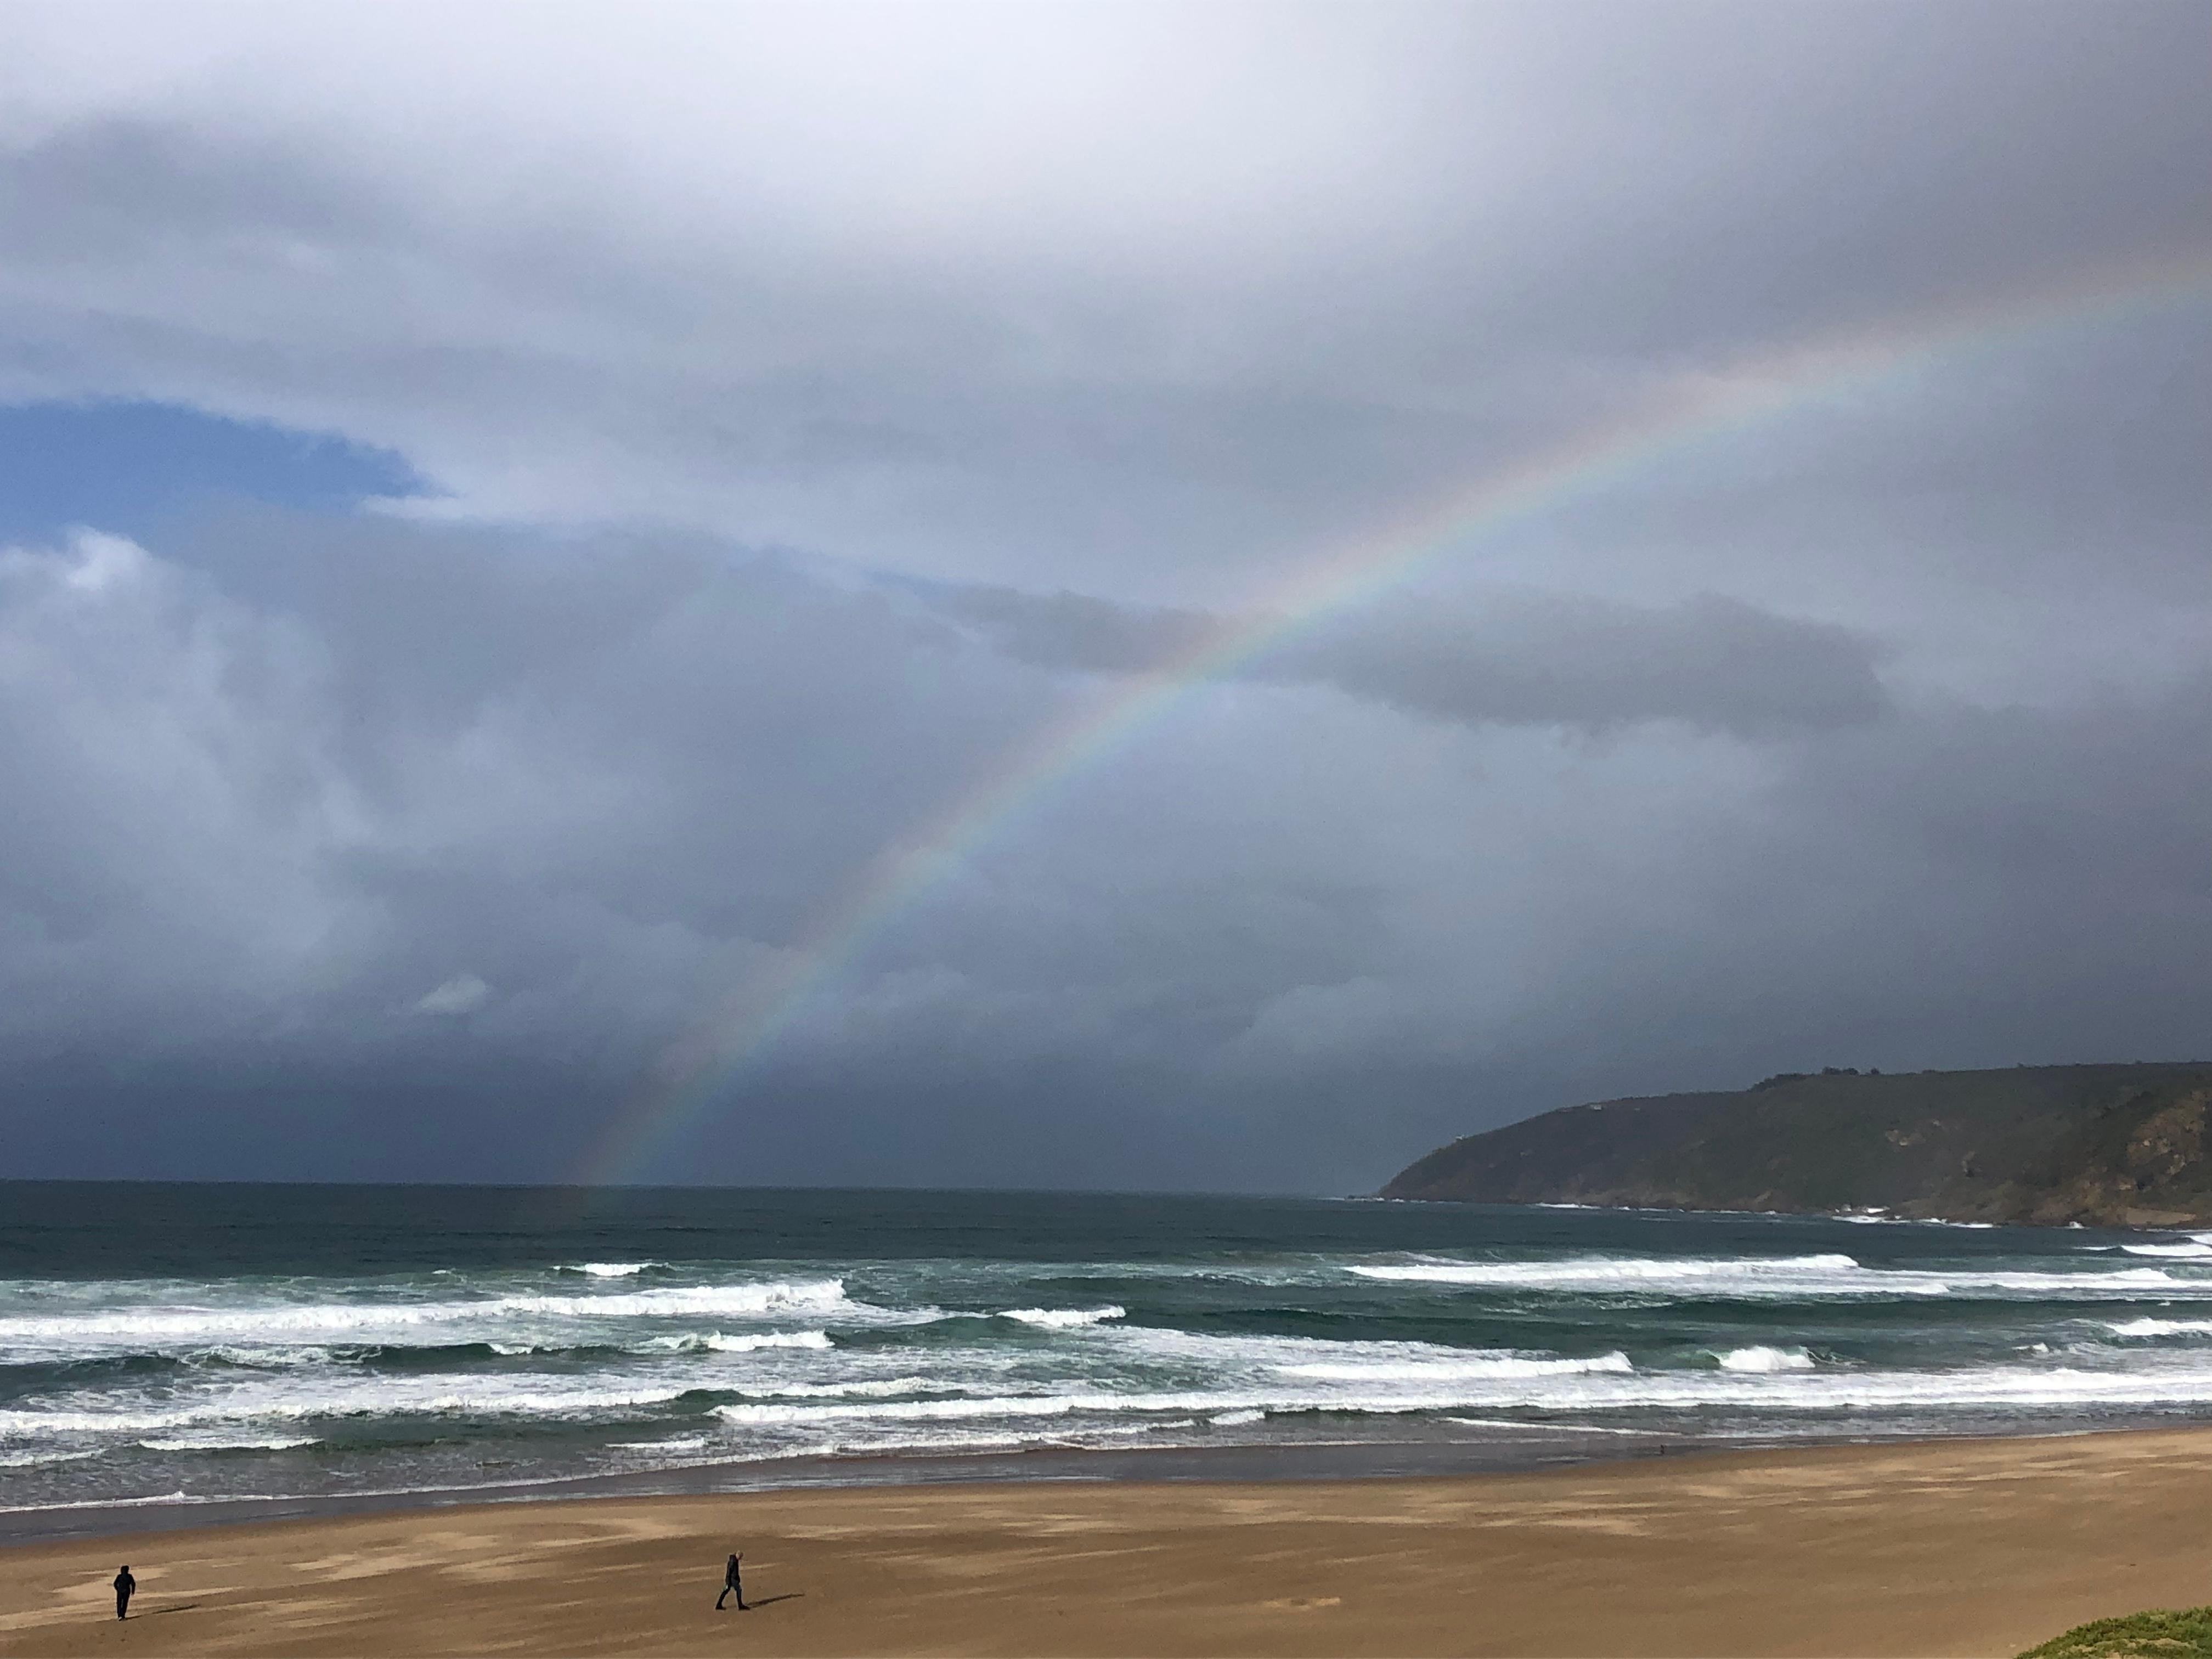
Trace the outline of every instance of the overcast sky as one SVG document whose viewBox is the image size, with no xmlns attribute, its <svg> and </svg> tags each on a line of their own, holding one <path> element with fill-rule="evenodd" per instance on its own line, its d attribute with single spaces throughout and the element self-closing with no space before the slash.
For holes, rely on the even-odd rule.
<svg viewBox="0 0 2212 1659">
<path fill-rule="evenodd" d="M 17 4 L 0 9 L 0 1172 L 38 1175 L 557 1179 L 598 1172 L 732 1182 L 1368 1189 L 1439 1140 L 1557 1105 L 1841 1064 L 1898 1069 L 2212 1055 L 2212 8 L 2184 3 L 750 5 Z M 1932 343 L 1452 536 L 1411 580 L 1362 587 L 1060 767 L 1052 738 L 1155 684 L 1150 676 L 1494 477 L 1706 388 L 1860 340 Z"/>
</svg>

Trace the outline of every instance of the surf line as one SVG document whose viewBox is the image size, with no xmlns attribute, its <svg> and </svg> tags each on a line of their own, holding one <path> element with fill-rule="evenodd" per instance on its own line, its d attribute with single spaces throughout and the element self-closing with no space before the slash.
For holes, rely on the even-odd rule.
<svg viewBox="0 0 2212 1659">
<path fill-rule="evenodd" d="M 2115 323 L 2212 297 L 2212 255 L 2198 252 L 2092 274 L 2067 284 L 1910 318 L 1747 358 L 1719 370 L 1680 374 L 1630 410 L 1456 489 L 1419 512 L 1304 564 L 1255 608 L 1223 617 L 1182 647 L 1011 746 L 983 781 L 880 848 L 787 945 L 769 949 L 730 995 L 660 1054 L 647 1081 L 615 1115 L 578 1169 L 580 1185 L 610 1185 L 640 1180 L 666 1147 L 705 1118 L 728 1083 L 763 1054 L 890 925 L 949 880 L 974 853 L 1067 781 L 1111 755 L 1191 694 L 1322 623 L 1465 554 L 1483 538 L 1605 491 L 1698 446 L 1955 358 L 2026 345 L 2077 328 Z"/>
</svg>

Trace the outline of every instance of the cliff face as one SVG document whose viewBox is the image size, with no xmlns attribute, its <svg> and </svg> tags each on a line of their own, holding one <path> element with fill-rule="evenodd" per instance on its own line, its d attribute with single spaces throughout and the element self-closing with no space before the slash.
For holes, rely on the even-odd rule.
<svg viewBox="0 0 2212 1659">
<path fill-rule="evenodd" d="M 1746 1091 L 1624 1099 L 1567 1109 L 1454 1142 L 1411 1164 L 1382 1189 L 1383 1197 L 1796 1212 L 1879 1207 L 1905 1218 L 2145 1226 L 2212 1225 L 2211 1063 L 2051 1067 L 1883 1075 L 1836 1073 L 1774 1079 Z"/>
</svg>

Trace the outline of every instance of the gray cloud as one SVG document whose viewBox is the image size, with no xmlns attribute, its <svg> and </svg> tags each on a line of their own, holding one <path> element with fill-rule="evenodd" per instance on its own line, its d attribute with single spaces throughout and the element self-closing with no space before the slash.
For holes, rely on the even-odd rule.
<svg viewBox="0 0 2212 1659">
<path fill-rule="evenodd" d="M 144 393 L 343 430 L 398 448 L 453 490 L 455 511 L 576 522 L 655 519 L 948 579 L 1182 605 L 1243 604 L 1278 571 L 1629 403 L 1658 380 L 1825 331 L 1996 303 L 2179 251 L 2211 215 L 2207 124 L 2200 9 L 1944 6 L 1208 7 L 1183 18 L 1071 6 L 1015 21 L 999 9 L 667 10 L 649 24 L 585 11 L 520 22 L 381 9 L 374 28 L 255 9 L 176 9 L 123 65 L 69 7 L 11 10 L 12 115 L 0 152 L 11 248 L 0 309 L 15 347 L 0 375 L 18 394 Z M 2072 407 L 2136 376 L 1958 364 L 1959 385 L 2013 412 Z M 1823 434 L 1827 466 L 1881 467 L 1887 419 Z M 1732 540 L 1704 513 L 1672 599 L 1705 590 Z M 2084 459 L 2055 434 L 2028 471 L 2090 476 L 2139 446 Z M 2110 499 L 2200 487 L 2201 469 L 2165 464 Z"/>
<path fill-rule="evenodd" d="M 1261 672 L 1273 677 L 1311 676 L 1416 714 L 1462 721 L 1560 725 L 1600 731 L 1641 720 L 1671 720 L 1751 738 L 1859 725 L 1880 717 L 1887 705 L 1869 641 L 1841 627 L 1781 617 L 1739 601 L 1705 594 L 1670 607 L 1648 608 L 1562 598 L 1509 601 L 1470 621 L 1419 601 L 1394 605 L 1383 615 L 1336 623 L 1273 657 Z"/>
<path fill-rule="evenodd" d="M 2202 683 L 2058 711 L 1807 701 L 1789 727 L 1756 712 L 1788 678 L 1730 665 L 1739 634 L 1818 663 L 1789 623 L 1707 608 L 1630 615 L 1540 606 L 1491 612 L 1487 638 L 1548 662 L 1582 641 L 1591 679 L 1516 689 L 1491 665 L 1343 695 L 1334 676 L 1409 659 L 1385 629 L 1328 641 L 1329 670 L 1220 684 L 974 846 L 958 873 L 878 931 L 770 1048 L 723 1083 L 720 1109 L 747 1124 L 743 1172 L 678 1145 L 661 1169 L 748 1178 L 1358 1185 L 1430 1138 L 1582 1093 L 1726 1081 L 1807 1060 L 1892 1066 L 2191 1050 L 2207 978 L 2198 835 L 2212 775 L 2173 762 L 2207 711 Z M 945 623 L 938 603 L 753 554 L 651 539 L 564 545 L 479 532 L 263 515 L 210 523 L 173 557 L 101 540 L 9 554 L 0 590 L 0 756 L 20 784 L 0 829 L 0 1098 L 24 1168 L 325 1173 L 332 1146 L 361 1147 L 356 1172 L 562 1175 L 650 1073 L 655 1056 L 807 930 L 884 841 L 911 834 L 989 779 L 1086 677 L 1014 662 Z M 1720 670 L 1706 679 L 1612 678 L 1624 629 Z M 1065 620 L 1097 667 L 1099 611 L 1060 600 L 1034 613 Z M 1609 727 L 1602 747 L 1561 741 L 1559 724 Z M 1868 659 L 1832 641 L 1846 689 Z"/>
<path fill-rule="evenodd" d="M 1509 593 L 1413 597 L 1372 603 L 1300 628 L 1240 671 L 1273 683 L 1318 682 L 1420 715 L 1471 724 L 1559 726 L 1597 732 L 1643 721 L 1671 720 L 1750 738 L 1857 725 L 1878 718 L 1887 706 L 1869 641 L 1840 626 L 1784 618 L 1741 602 L 1706 594 L 1667 607 L 1638 607 L 1587 598 Z M 1140 672 L 1169 663 L 1243 625 L 1236 620 L 1182 610 L 1122 606 L 1091 596 L 985 588 L 945 592 L 939 602 L 1019 661 L 1108 674 Z"/>
<path fill-rule="evenodd" d="M 1035 595 L 1002 586 L 938 590 L 929 595 L 949 616 L 975 626 L 994 647 L 1020 661 L 1048 668 L 1119 674 L 1145 672 L 1186 653 L 1232 625 L 1229 618 L 1192 610 L 1121 605 L 1097 596 L 1068 592 Z"/>
<path fill-rule="evenodd" d="M 2212 204 L 2212 21 L 2197 4 L 1611 5 L 658 8 L 532 12 L 173 6 L 135 13 L 128 41 L 84 7 L 16 5 L 0 15 L 0 398 L 150 397 L 386 445 L 447 492 L 393 517 L 233 513 L 128 544 L 56 534 L 0 562 L 0 1116 L 27 1172 L 563 1174 L 669 1049 L 834 921 L 876 860 L 987 800 L 1006 807 L 870 928 L 714 1100 L 751 1155 L 727 1168 L 711 1134 L 668 1150 L 662 1171 L 732 1178 L 1362 1185 L 1445 1134 L 1585 1095 L 1737 1082 L 1771 1070 L 2202 1054 L 2205 667 L 2212 304 L 2128 298 L 2154 261 L 2201 257 Z M 1486 511 L 1471 489 L 1718 371 L 1854 329 L 1955 341 L 1737 425 L 1691 429 Z M 1430 550 L 1424 581 L 1311 623 L 1116 738 L 1022 759 L 1134 675 L 1277 605 L 1310 568 Z"/>
</svg>

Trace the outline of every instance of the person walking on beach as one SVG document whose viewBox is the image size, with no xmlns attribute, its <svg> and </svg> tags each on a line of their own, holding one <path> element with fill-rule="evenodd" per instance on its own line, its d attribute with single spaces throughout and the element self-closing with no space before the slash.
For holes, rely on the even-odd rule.
<svg viewBox="0 0 2212 1659">
<path fill-rule="evenodd" d="M 725 1600 L 734 1594 L 738 1611 L 749 1610 L 743 1595 L 740 1571 L 741 1553 L 732 1553 L 727 1558 L 723 1589 L 716 1602 L 716 1610 L 722 1610 Z"/>
<path fill-rule="evenodd" d="M 116 1601 L 116 1617 L 119 1620 L 126 1618 L 128 1603 L 136 1588 L 136 1581 L 128 1564 L 124 1564 L 112 1582 Z"/>
</svg>

